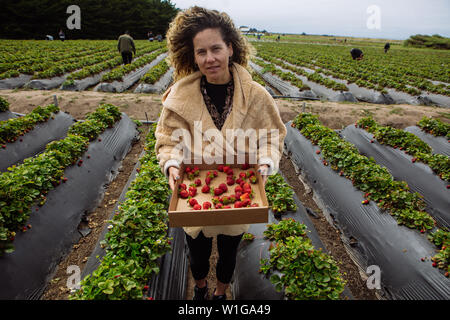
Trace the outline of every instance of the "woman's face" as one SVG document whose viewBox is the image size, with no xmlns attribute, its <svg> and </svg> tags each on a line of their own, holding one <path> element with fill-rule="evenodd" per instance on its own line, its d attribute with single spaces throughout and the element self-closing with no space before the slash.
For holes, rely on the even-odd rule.
<svg viewBox="0 0 450 320">
<path fill-rule="evenodd" d="M 195 61 L 197 64 L 201 73 L 206 76 L 208 82 L 214 84 L 225 84 L 229 82 L 231 78 L 228 65 L 230 57 L 233 55 L 233 50 L 231 44 L 227 46 L 222 37 L 219 29 L 213 29 L 209 28 L 197 33 L 193 39 Z"/>
</svg>

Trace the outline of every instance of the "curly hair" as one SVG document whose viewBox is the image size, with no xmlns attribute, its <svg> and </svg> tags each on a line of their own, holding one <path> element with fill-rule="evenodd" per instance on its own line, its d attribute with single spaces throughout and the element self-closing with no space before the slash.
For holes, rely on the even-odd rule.
<svg viewBox="0 0 450 320">
<path fill-rule="evenodd" d="M 231 44 L 233 49 L 233 54 L 231 61 L 248 68 L 248 62 L 253 51 L 251 46 L 246 39 L 236 27 L 231 19 L 226 13 L 215 10 L 210 10 L 196 6 L 194 6 L 183 11 L 179 12 L 170 25 L 166 35 L 168 51 L 168 55 L 169 64 L 175 69 L 174 74 L 174 81 L 178 81 L 182 78 L 200 69 L 195 65 L 193 38 L 200 32 L 206 29 L 219 29 L 223 40 L 227 45 Z"/>
</svg>

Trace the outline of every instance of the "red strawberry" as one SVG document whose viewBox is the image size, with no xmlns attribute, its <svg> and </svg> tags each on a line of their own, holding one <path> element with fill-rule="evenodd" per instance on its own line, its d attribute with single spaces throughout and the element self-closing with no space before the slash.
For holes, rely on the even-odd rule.
<svg viewBox="0 0 450 320">
<path fill-rule="evenodd" d="M 240 197 L 242 194 L 242 192 L 235 192 L 235 195 L 236 199 L 240 199 Z"/>
<path fill-rule="evenodd" d="M 235 180 L 235 184 L 236 183 L 240 185 L 242 181 L 243 182 L 244 181 L 240 178 L 238 178 Z"/>
<path fill-rule="evenodd" d="M 437 267 L 437 263 L 435 262 L 433 262 L 432 265 L 433 267 Z"/>
<path fill-rule="evenodd" d="M 257 179 L 256 176 L 251 176 L 249 179 L 252 184 L 256 184 L 257 183 Z"/>
<path fill-rule="evenodd" d="M 187 190 L 182 189 L 179 194 L 180 197 L 184 199 L 188 198 L 189 196 L 189 194 Z"/>
<path fill-rule="evenodd" d="M 423 263 L 425 260 L 425 258 L 422 257 L 421 260 Z"/>
<path fill-rule="evenodd" d="M 250 168 L 250 165 L 247 163 L 246 163 L 242 165 L 241 168 L 242 170 L 246 170 Z"/>
<path fill-rule="evenodd" d="M 202 193 L 209 193 L 210 191 L 210 189 L 209 185 L 205 184 L 202 188 L 202 190 L 201 188 Z"/>
<path fill-rule="evenodd" d="M 232 186 L 235 182 L 235 181 L 232 177 L 228 176 L 227 180 L 227 184 L 228 186 Z"/>
<path fill-rule="evenodd" d="M 417 158 L 412 158 L 412 163 L 415 163 L 417 160 Z"/>
<path fill-rule="evenodd" d="M 230 195 L 229 197 L 230 203 L 234 203 L 236 200 L 236 196 L 234 195 Z"/>
<path fill-rule="evenodd" d="M 250 184 L 248 183 L 244 183 L 243 187 L 241 188 L 243 188 L 243 192 L 246 193 L 251 193 L 252 189 Z"/>
<path fill-rule="evenodd" d="M 320 154 L 320 150 L 318 150 L 317 149 L 316 154 Z"/>
<path fill-rule="evenodd" d="M 247 175 L 245 172 L 240 172 L 239 174 L 239 178 L 244 179 L 248 176 Z"/>
<path fill-rule="evenodd" d="M 180 184 L 179 186 L 179 190 L 186 190 L 187 188 L 186 184 L 182 183 L 184 184 Z"/>
<path fill-rule="evenodd" d="M 213 171 L 214 178 L 215 177 L 219 176 L 218 175 L 218 172 L 217 171 Z"/>
<path fill-rule="evenodd" d="M 2 148 L 5 149 L 6 147 L 5 143 L 4 145 L 3 143 Z"/>
<path fill-rule="evenodd" d="M 195 190 L 189 190 L 189 196 L 191 197 L 195 197 L 197 193 L 197 189 L 193 189 Z"/>
<path fill-rule="evenodd" d="M 235 190 L 235 193 L 240 192 L 241 192 L 242 194 L 243 190 L 241 186 L 236 186 L 234 190 Z"/>
<path fill-rule="evenodd" d="M 221 200 L 219 196 L 214 196 L 212 200 L 213 204 L 215 205 L 221 202 L 219 201 Z"/>
<path fill-rule="evenodd" d="M 369 203 L 369 200 L 365 199 L 367 200 L 362 201 L 362 205 L 363 204 L 365 205 Z"/>
<path fill-rule="evenodd" d="M 218 171 L 223 172 L 224 170 L 224 165 L 219 165 L 217 168 Z"/>
<path fill-rule="evenodd" d="M 194 210 L 202 210 L 202 208 L 199 204 L 195 204 L 193 207 Z"/>
<path fill-rule="evenodd" d="M 259 204 L 258 203 L 254 203 L 249 206 L 251 207 L 259 207 Z"/>
<path fill-rule="evenodd" d="M 194 205 L 198 204 L 197 200 L 194 198 L 190 198 L 188 201 L 189 205 L 193 207 Z"/>
<path fill-rule="evenodd" d="M 374 140 L 370 140 L 370 143 L 374 143 Z"/>
<path fill-rule="evenodd" d="M 201 180 L 199 179 L 195 179 L 194 183 L 195 183 L 196 186 L 201 186 Z"/>
<path fill-rule="evenodd" d="M 228 190 L 228 188 L 226 184 L 224 183 L 222 183 L 218 186 L 221 190 L 222 188 L 223 193 L 227 192 Z"/>
<path fill-rule="evenodd" d="M 243 203 L 240 201 L 236 201 L 234 204 L 234 208 L 242 208 L 243 207 Z"/>
<path fill-rule="evenodd" d="M 250 199 L 250 197 L 249 193 L 245 193 L 241 195 L 240 198 L 240 199 L 242 202 L 248 199 Z"/>
<path fill-rule="evenodd" d="M 219 202 L 220 203 L 215 204 L 215 209 L 223 209 L 223 204 Z"/>
<path fill-rule="evenodd" d="M 191 172 L 191 168 L 190 167 L 186 167 L 185 169 L 185 173 L 190 173 Z"/>
<path fill-rule="evenodd" d="M 251 201 L 250 199 L 245 199 L 247 200 L 242 201 L 243 207 L 246 207 L 250 205 Z"/>
<path fill-rule="evenodd" d="M 225 205 L 229 204 L 230 202 L 229 197 L 227 196 L 223 196 L 221 200 L 221 202 Z"/>
<path fill-rule="evenodd" d="M 444 276 L 448 278 L 449 276 L 449 272 L 447 272 L 443 275 L 446 275 Z"/>
<path fill-rule="evenodd" d="M 210 209 L 212 205 L 210 202 L 207 201 L 203 203 L 203 209 L 206 210 Z"/>
<path fill-rule="evenodd" d="M 214 188 L 214 195 L 218 196 L 222 194 L 223 192 L 224 191 L 220 188 Z"/>
<path fill-rule="evenodd" d="M 251 170 L 247 172 L 247 177 L 255 176 L 255 172 L 252 170 Z"/>
<path fill-rule="evenodd" d="M 211 183 L 212 178 L 210 177 L 206 177 L 205 180 L 205 184 L 208 185 Z"/>
<path fill-rule="evenodd" d="M 232 169 L 231 168 L 226 172 L 228 176 L 233 176 L 234 173 Z"/>
<path fill-rule="evenodd" d="M 231 206 L 229 205 L 227 205 L 222 208 L 224 209 L 231 209 Z"/>
<path fill-rule="evenodd" d="M 229 166 L 223 166 L 223 172 L 226 173 L 231 169 Z"/>
<path fill-rule="evenodd" d="M 450 189 L 450 185 L 447 185 L 446 188 L 449 189 Z"/>
</svg>

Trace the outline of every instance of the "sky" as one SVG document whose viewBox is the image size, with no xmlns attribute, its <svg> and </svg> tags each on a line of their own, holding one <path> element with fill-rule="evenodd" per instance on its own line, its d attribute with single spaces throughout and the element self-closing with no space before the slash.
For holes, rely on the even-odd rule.
<svg viewBox="0 0 450 320">
<path fill-rule="evenodd" d="M 323 34 L 340 36 L 378 38 L 403 40 L 414 34 L 439 34 L 450 38 L 450 0 L 170 0 L 177 8 L 185 9 L 195 5 L 224 12 L 230 15 L 237 27 L 245 26 L 276 33 L 301 33 L 321 35 Z"/>
</svg>

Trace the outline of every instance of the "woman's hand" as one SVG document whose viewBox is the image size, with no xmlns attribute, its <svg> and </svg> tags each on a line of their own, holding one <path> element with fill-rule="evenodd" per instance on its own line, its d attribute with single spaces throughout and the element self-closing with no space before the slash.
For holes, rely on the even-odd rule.
<svg viewBox="0 0 450 320">
<path fill-rule="evenodd" d="M 268 165 L 260 165 L 258 169 L 258 171 L 261 175 L 263 180 L 263 184 L 265 187 L 265 183 L 266 185 L 268 175 L 269 167 Z"/>
<path fill-rule="evenodd" d="M 179 173 L 179 169 L 175 167 L 169 167 L 168 171 L 169 175 L 168 180 L 169 178 L 169 185 L 172 191 L 174 191 L 176 181 L 179 179 L 180 179 Z"/>
</svg>

